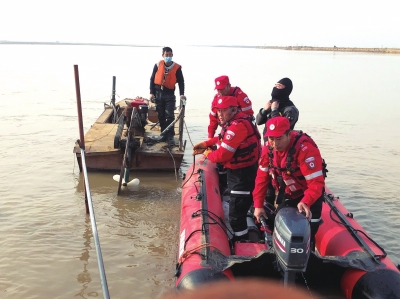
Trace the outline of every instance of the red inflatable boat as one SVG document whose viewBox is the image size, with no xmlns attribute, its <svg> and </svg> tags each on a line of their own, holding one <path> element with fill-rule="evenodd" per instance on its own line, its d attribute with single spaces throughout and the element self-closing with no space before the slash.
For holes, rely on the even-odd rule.
<svg viewBox="0 0 400 299">
<path fill-rule="evenodd" d="M 221 254 L 225 256 L 230 256 L 230 250 L 226 227 L 223 219 L 224 215 L 222 207 L 221 198 L 219 192 L 218 175 L 215 169 L 215 164 L 206 159 L 200 158 L 187 170 L 186 180 L 182 189 L 182 201 L 180 227 L 180 236 L 179 253 L 176 276 L 177 278 L 176 284 L 179 289 L 191 289 L 199 284 L 220 279 L 233 279 L 232 271 L 230 269 L 224 270 L 212 264 L 214 260 L 212 257 L 214 253 Z"/>
<path fill-rule="evenodd" d="M 387 256 L 383 248 L 373 241 L 341 203 L 327 188 L 322 213 L 322 222 L 316 236 L 316 251 L 311 253 L 309 249 L 309 225 L 304 216 L 292 208 L 281 209 L 276 216 L 272 238 L 262 226 L 254 224 L 252 217 L 248 218 L 248 223 L 251 239 L 233 244 L 229 240 L 229 228 L 225 223 L 221 197 L 219 193 L 218 175 L 216 171 L 216 165 L 201 155 L 188 170 L 183 182 L 180 231 L 180 240 L 177 266 L 175 275 L 177 289 L 192 289 L 201 284 L 218 280 L 231 280 L 240 276 L 264 276 L 274 278 L 283 276 L 284 284 L 295 283 L 299 273 L 325 277 L 332 283 L 332 268 L 326 268 L 328 264 L 336 269 L 340 286 L 345 298 L 400 298 L 400 271 Z"/>
</svg>

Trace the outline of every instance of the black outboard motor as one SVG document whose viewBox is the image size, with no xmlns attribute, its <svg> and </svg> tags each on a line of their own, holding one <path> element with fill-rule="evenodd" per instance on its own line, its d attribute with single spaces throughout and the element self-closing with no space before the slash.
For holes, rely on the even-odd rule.
<svg viewBox="0 0 400 299">
<path fill-rule="evenodd" d="M 148 107 L 147 103 L 146 105 L 140 105 L 138 111 L 141 121 L 141 123 L 143 127 L 145 126 L 147 122 Z"/>
<path fill-rule="evenodd" d="M 288 207 L 280 209 L 275 219 L 275 226 L 273 234 L 273 247 L 275 251 L 277 260 L 277 265 L 284 277 L 284 285 L 293 284 L 295 283 L 296 272 L 297 273 L 305 272 L 310 254 L 310 227 L 308 219 L 302 214 L 298 212 L 297 208 Z"/>
</svg>

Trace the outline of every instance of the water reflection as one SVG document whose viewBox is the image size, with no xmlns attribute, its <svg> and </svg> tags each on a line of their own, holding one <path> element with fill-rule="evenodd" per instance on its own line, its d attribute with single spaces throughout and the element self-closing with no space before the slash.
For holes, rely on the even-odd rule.
<svg viewBox="0 0 400 299">
<path fill-rule="evenodd" d="M 88 298 L 89 297 L 97 297 L 99 293 L 95 292 L 88 292 L 86 297 L 85 293 L 89 286 L 89 284 L 92 280 L 89 272 L 87 268 L 89 263 L 89 258 L 90 256 L 89 251 L 92 249 L 91 244 L 91 240 L 93 236 L 92 231 L 90 219 L 89 214 L 85 219 L 85 230 L 83 234 L 84 242 L 84 246 L 82 250 L 81 256 L 79 258 L 82 262 L 83 266 L 83 270 L 77 276 L 77 280 L 82 286 L 80 292 L 76 293 L 74 297 Z"/>
</svg>

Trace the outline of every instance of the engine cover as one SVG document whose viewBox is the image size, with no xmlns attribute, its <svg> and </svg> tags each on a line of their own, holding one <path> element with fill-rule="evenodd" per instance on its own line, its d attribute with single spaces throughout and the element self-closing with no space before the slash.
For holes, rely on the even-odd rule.
<svg viewBox="0 0 400 299">
<path fill-rule="evenodd" d="M 278 262 L 283 271 L 298 271 L 305 272 L 310 254 L 310 227 L 308 219 L 302 214 L 298 212 L 297 208 L 287 207 L 279 210 L 279 211 L 275 219 L 275 226 L 273 236 L 273 247 L 276 253 Z"/>
</svg>

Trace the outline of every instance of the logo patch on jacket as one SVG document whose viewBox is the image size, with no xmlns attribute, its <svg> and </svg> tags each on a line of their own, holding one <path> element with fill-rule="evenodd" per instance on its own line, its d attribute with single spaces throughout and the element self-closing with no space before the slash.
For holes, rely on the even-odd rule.
<svg viewBox="0 0 400 299">
<path fill-rule="evenodd" d="M 314 164 L 315 158 L 313 157 L 309 157 L 305 159 L 305 162 L 308 168 L 310 169 L 314 169 L 315 167 L 315 162 Z"/>
<path fill-rule="evenodd" d="M 234 139 L 232 138 L 236 135 L 235 134 L 233 131 L 229 130 L 227 130 L 226 135 L 226 139 L 229 140 Z"/>
</svg>

